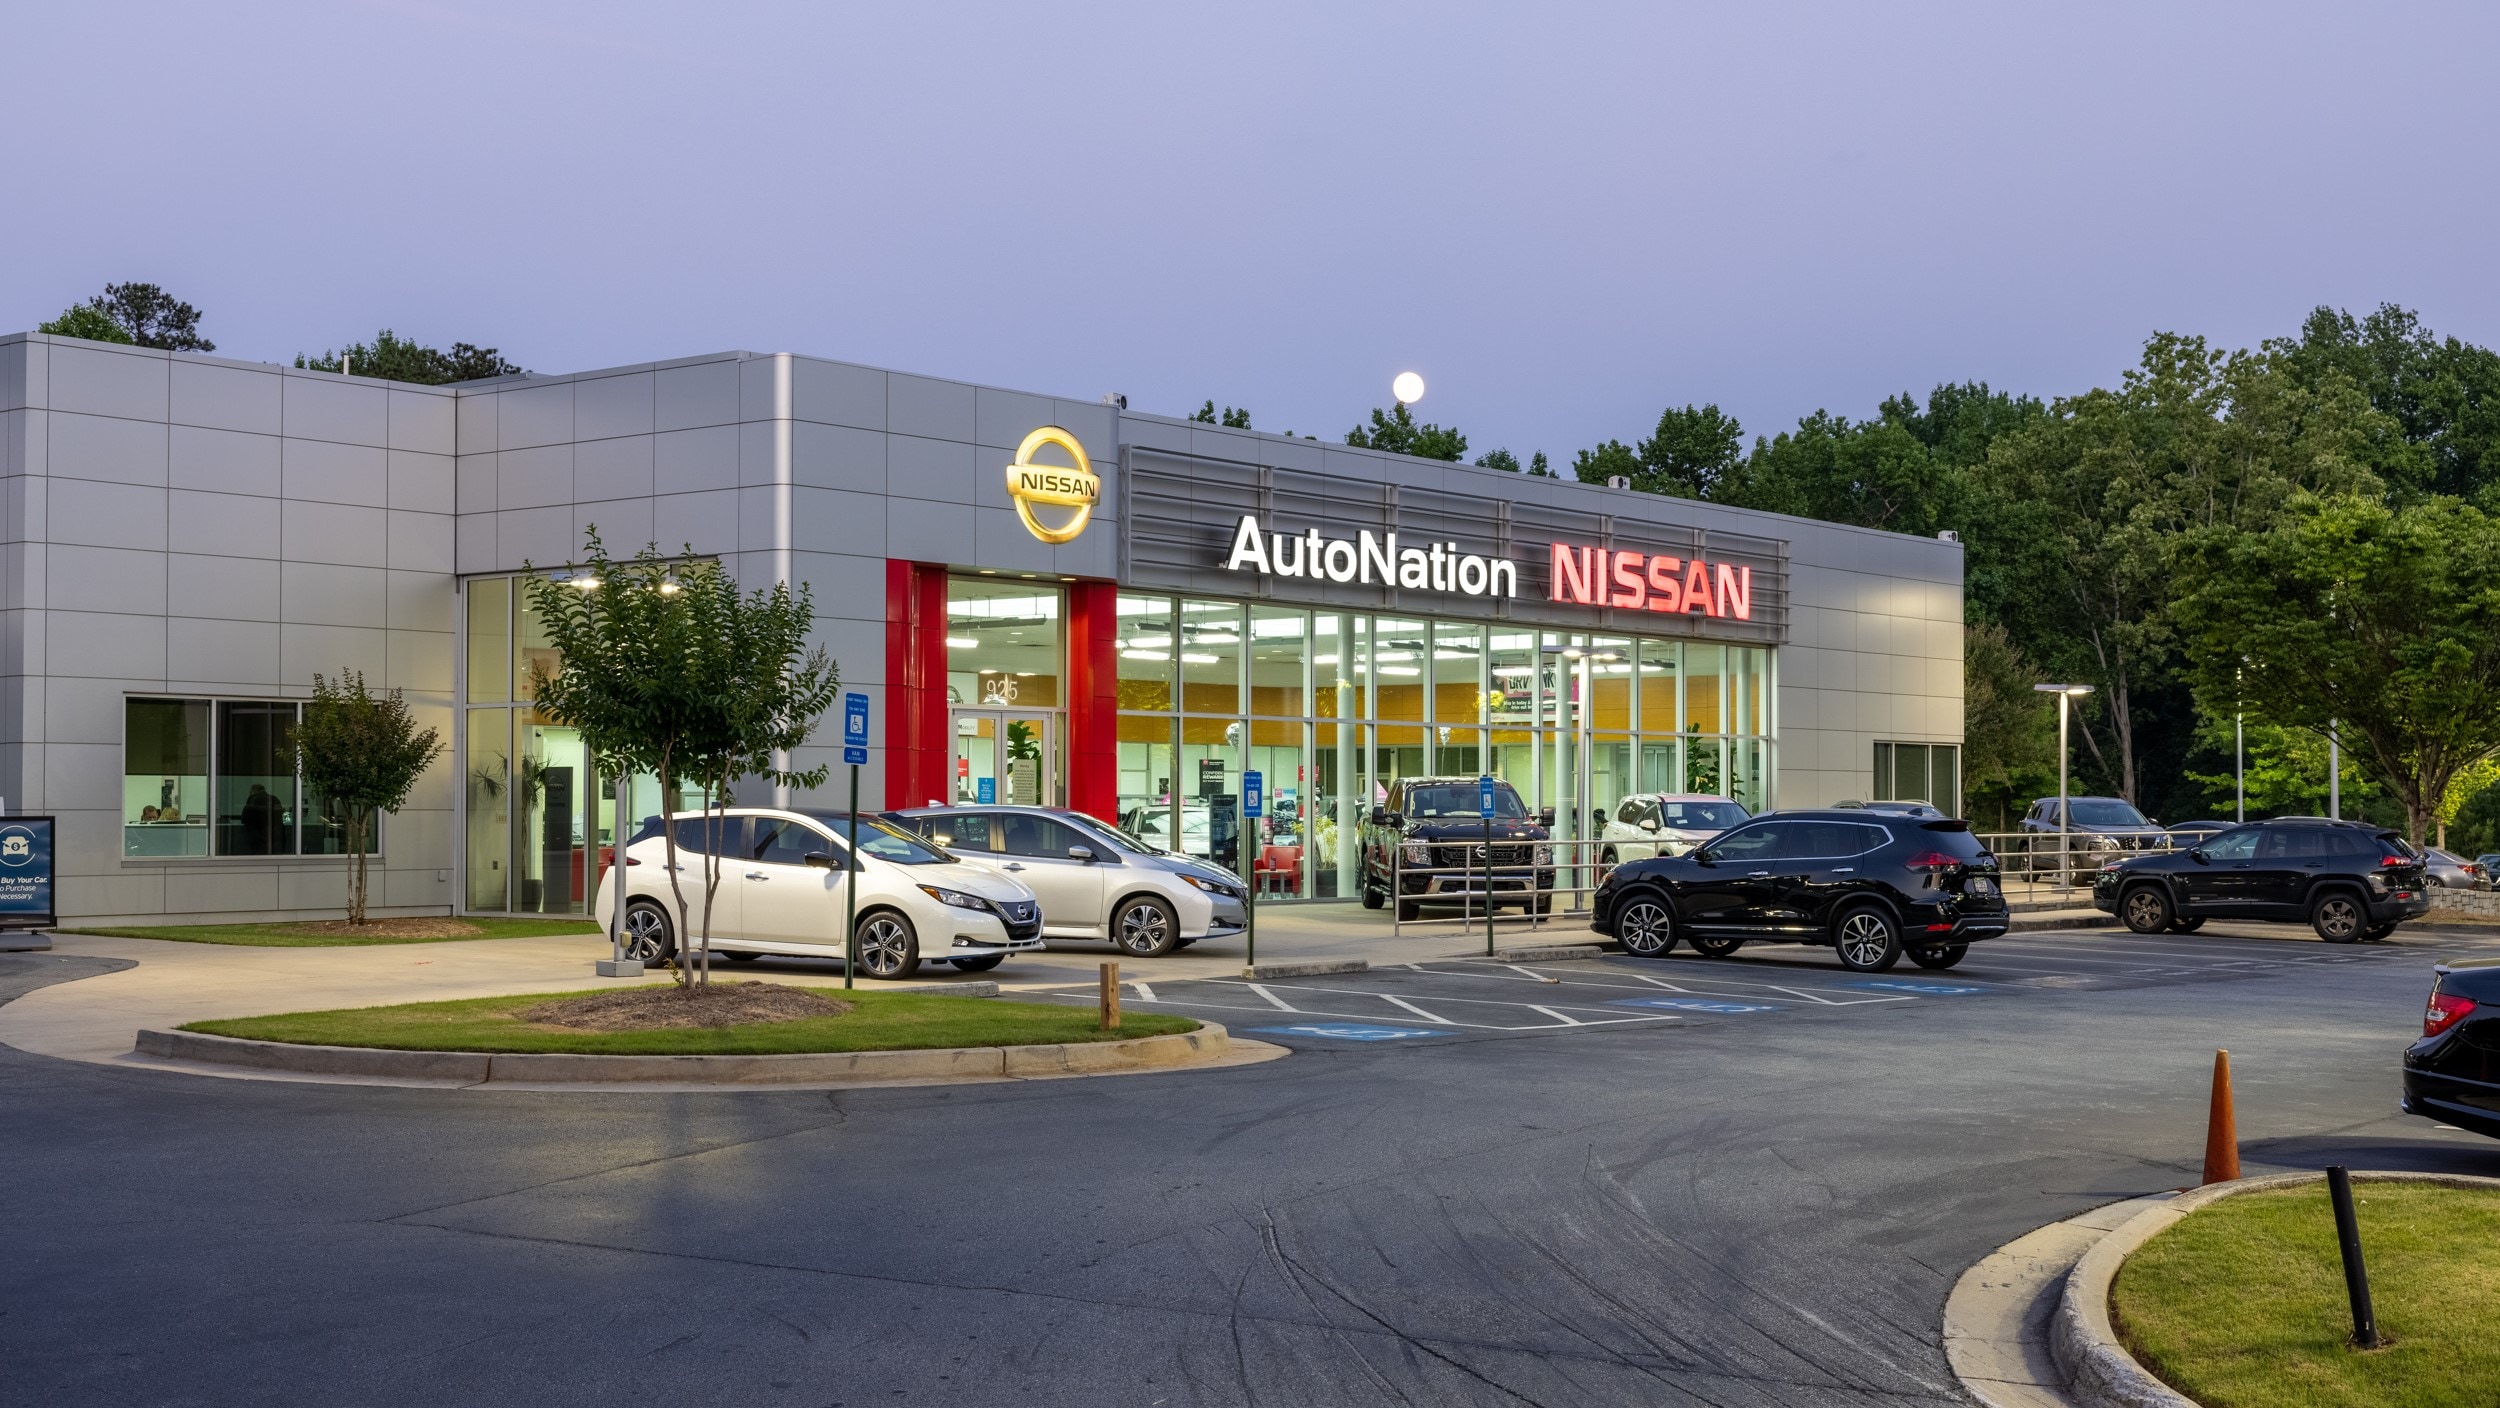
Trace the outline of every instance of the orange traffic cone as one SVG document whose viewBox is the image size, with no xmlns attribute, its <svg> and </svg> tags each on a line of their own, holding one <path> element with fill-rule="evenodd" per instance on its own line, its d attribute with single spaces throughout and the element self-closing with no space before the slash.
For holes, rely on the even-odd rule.
<svg viewBox="0 0 2500 1408">
<path fill-rule="evenodd" d="M 2204 1184 L 2236 1180 L 2241 1177 L 2236 1134 L 2228 1050 L 2217 1050 L 2214 1063 L 2207 1138 L 2202 1179 Z"/>
</svg>

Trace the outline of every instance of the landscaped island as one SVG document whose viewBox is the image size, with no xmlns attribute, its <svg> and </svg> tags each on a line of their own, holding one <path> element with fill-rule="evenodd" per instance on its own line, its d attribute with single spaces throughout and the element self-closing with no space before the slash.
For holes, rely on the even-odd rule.
<svg viewBox="0 0 2500 1408">
<path fill-rule="evenodd" d="M 1117 1031 L 1100 1031 L 1095 1009 L 930 993 L 808 988 L 773 984 L 714 982 L 706 990 L 664 986 L 527 994 L 193 1022 L 182 1030 L 243 1039 L 299 1044 L 437 1051 L 627 1055 L 756 1055 L 1083 1043 L 1180 1033 L 1198 1028 L 1197 1020 L 1164 1014 L 1128 1013 Z"/>
</svg>

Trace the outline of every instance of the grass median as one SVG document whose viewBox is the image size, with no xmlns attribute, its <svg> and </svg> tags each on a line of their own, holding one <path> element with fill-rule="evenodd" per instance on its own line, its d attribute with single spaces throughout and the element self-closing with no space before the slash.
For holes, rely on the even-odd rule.
<svg viewBox="0 0 2500 1408">
<path fill-rule="evenodd" d="M 2112 1290 L 2112 1317 L 2128 1349 L 2153 1373 L 2206 1408 L 2355 1408 L 2361 1405 L 2403 1405 L 2407 1408 L 2487 1408 L 2500 1400 L 2500 1268 L 2483 1251 L 2500 1243 L 2500 1190 L 2463 1190 L 2428 1185 L 2357 1181 L 2356 1208 L 2380 1332 L 2393 1343 L 2367 1353 L 2350 1347 L 2351 1319 L 2325 1184 L 2234 1196 L 2192 1213 L 2129 1257 Z"/>
<path fill-rule="evenodd" d="M 224 945 L 275 947 L 361 946 L 598 934 L 603 932 L 596 923 L 579 919 L 436 918 L 418 920 L 378 919 L 362 926 L 348 926 L 343 920 L 162 926 L 83 926 L 63 928 L 58 932 Z"/>
<path fill-rule="evenodd" d="M 287 1043 L 439 1051 L 645 1055 L 757 1055 L 1092 1042 L 1183 1032 L 1199 1027 L 1193 1018 L 1131 1012 L 1117 1031 L 1098 1031 L 1095 1008 L 1012 1002 L 927 993 L 825 990 L 851 1008 L 832 1015 L 716 1027 L 698 1026 L 592 1031 L 523 1020 L 522 1012 L 615 989 L 506 996 L 194 1022 L 183 1030 L 230 1037 Z"/>
</svg>

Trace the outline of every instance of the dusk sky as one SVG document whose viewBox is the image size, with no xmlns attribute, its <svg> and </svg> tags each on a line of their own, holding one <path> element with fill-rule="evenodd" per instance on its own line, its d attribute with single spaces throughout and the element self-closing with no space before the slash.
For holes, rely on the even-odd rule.
<svg viewBox="0 0 2500 1408">
<path fill-rule="evenodd" d="M 532 370 L 564 371 L 733 348 L 812 354 L 1184 414 L 1207 398 L 1252 409 L 1257 427 L 1340 438 L 1407 368 L 1429 379 L 1421 414 L 1524 457 L 1644 434 L 1664 405 L 1714 401 L 1764 433 L 1820 408 L 1863 417 L 1888 393 L 1967 378 L 2048 396 L 2114 382 L 2153 329 L 2198 332 L 2232 347 L 2291 332 L 2312 305 L 2408 304 L 2440 332 L 2500 343 L 2500 293 L 2491 274 L 2500 149 L 2492 140 L 2500 10 L 2487 5 L 1978 6 L 1166 4 L 540 5 L 414 0 L 293 6 L 17 5 L 0 48 L 11 196 L 0 230 L 0 330 L 25 330 L 113 280 L 153 280 L 202 307 L 220 354 L 276 362 L 393 329 L 426 341 L 492 344 Z"/>
</svg>

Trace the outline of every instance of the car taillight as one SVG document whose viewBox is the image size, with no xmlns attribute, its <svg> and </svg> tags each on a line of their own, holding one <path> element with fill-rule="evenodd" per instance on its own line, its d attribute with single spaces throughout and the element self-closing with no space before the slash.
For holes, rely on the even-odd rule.
<svg viewBox="0 0 2500 1408">
<path fill-rule="evenodd" d="M 1933 874 L 1945 873 L 1960 868 L 1960 861 L 1943 853 L 1931 851 L 1911 857 L 1906 863 L 1906 868 L 1916 873 Z"/>
<path fill-rule="evenodd" d="M 2424 1020 L 2423 1035 L 2427 1037 L 2438 1035 L 2453 1026 L 2476 1008 L 2477 1004 L 2472 1000 L 2458 995 L 2435 992 L 2430 997 Z"/>
<path fill-rule="evenodd" d="M 2407 866 L 2413 863 L 2409 858 L 2396 855 L 2383 855 L 2380 862 L 2381 868 L 2395 868 Z"/>
</svg>

